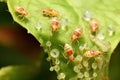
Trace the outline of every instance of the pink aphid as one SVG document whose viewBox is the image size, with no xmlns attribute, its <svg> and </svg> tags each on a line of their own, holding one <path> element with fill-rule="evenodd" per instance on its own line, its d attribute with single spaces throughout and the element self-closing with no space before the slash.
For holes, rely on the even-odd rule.
<svg viewBox="0 0 120 80">
<path fill-rule="evenodd" d="M 76 41 L 81 35 L 83 33 L 83 29 L 81 28 L 76 28 L 73 33 L 72 37 L 71 38 L 72 41 Z"/>
<path fill-rule="evenodd" d="M 91 30 L 92 32 L 96 32 L 97 31 L 99 27 L 99 23 L 98 20 L 94 19 L 91 19 L 90 22 Z"/>
<path fill-rule="evenodd" d="M 90 51 L 86 51 L 84 54 L 85 57 L 89 57 L 89 58 L 97 56 L 101 54 L 102 52 L 100 50 L 94 51 L 96 50 L 88 50 Z"/>
<path fill-rule="evenodd" d="M 69 44 L 65 44 L 64 49 L 64 50 L 66 54 L 69 58 L 71 62 L 74 60 L 74 55 L 73 57 L 74 53 L 74 52 L 72 48 Z"/>
<path fill-rule="evenodd" d="M 51 9 L 42 9 L 42 13 L 45 15 L 47 15 L 51 17 L 57 17 L 59 14 L 59 12 L 55 10 Z"/>
<path fill-rule="evenodd" d="M 29 14 L 24 10 L 25 9 L 19 6 L 15 6 L 15 8 L 16 12 L 17 12 L 25 17 L 26 16 Z"/>
<path fill-rule="evenodd" d="M 56 31 L 58 29 L 59 25 L 59 21 L 57 17 L 53 17 L 52 20 L 51 24 L 52 26 L 52 31 Z"/>
</svg>

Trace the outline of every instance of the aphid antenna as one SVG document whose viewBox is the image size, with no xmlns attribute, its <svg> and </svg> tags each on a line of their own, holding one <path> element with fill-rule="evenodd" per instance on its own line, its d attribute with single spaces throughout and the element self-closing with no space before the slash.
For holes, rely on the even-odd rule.
<svg viewBox="0 0 120 80">
<path fill-rule="evenodd" d="M 70 62 L 74 62 L 69 60 L 71 59 L 67 58 L 69 59 L 66 64 L 68 66 Z"/>
<path fill-rule="evenodd" d="M 65 52 L 62 53 L 62 54 L 65 59 L 67 59 L 67 56 L 66 58 Z M 61 44 L 57 45 L 59 46 L 64 50 L 64 48 Z"/>
<path fill-rule="evenodd" d="M 62 48 L 64 51 L 64 46 L 62 46 L 62 44 L 57 45 Z"/>
</svg>

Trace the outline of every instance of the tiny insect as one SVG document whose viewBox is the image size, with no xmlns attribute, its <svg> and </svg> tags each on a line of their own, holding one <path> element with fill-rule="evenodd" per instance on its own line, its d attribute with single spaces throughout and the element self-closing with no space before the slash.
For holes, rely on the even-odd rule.
<svg viewBox="0 0 120 80">
<path fill-rule="evenodd" d="M 74 55 L 73 57 L 74 53 L 74 52 L 72 48 L 69 44 L 65 44 L 64 49 L 64 50 L 66 54 L 69 58 L 71 62 L 74 60 Z"/>
<path fill-rule="evenodd" d="M 90 51 L 86 51 L 84 54 L 85 57 L 90 57 L 88 58 L 93 57 L 94 57 L 101 54 L 102 52 L 99 50 L 94 51 L 96 50 L 88 50 Z"/>
<path fill-rule="evenodd" d="M 43 15 L 51 17 L 57 17 L 59 14 L 59 12 L 55 10 L 51 9 L 43 9 L 42 11 Z"/>
<path fill-rule="evenodd" d="M 26 16 L 29 14 L 24 10 L 25 9 L 19 6 L 15 6 L 15 8 L 16 12 L 20 14 L 25 17 Z"/>
<path fill-rule="evenodd" d="M 98 30 L 99 26 L 99 22 L 95 19 L 91 19 L 90 22 L 91 30 L 92 32 L 96 32 Z"/>
<path fill-rule="evenodd" d="M 81 28 L 76 28 L 74 31 L 74 32 L 71 38 L 72 41 L 76 41 L 81 35 L 83 33 L 83 29 Z"/>
<path fill-rule="evenodd" d="M 59 21 L 57 17 L 53 17 L 51 23 L 52 27 L 52 31 L 56 31 L 58 29 L 59 25 Z"/>
</svg>

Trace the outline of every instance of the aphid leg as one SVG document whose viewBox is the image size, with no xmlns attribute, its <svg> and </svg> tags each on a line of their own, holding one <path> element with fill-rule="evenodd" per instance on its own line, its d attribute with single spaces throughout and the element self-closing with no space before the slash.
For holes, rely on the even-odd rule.
<svg viewBox="0 0 120 80">
<path fill-rule="evenodd" d="M 73 55 L 72 55 L 68 57 L 69 59 L 67 63 L 67 65 L 71 62 L 73 62 L 75 58 L 74 57 Z"/>
<path fill-rule="evenodd" d="M 66 65 L 68 65 L 70 62 L 70 60 L 68 60 Z"/>
<path fill-rule="evenodd" d="M 62 53 L 63 57 L 66 59 L 67 59 L 66 55 L 64 54 L 66 53 Z"/>
<path fill-rule="evenodd" d="M 80 44 L 79 41 L 80 40 L 76 40 L 77 43 Z M 79 45 L 78 44 L 78 46 L 79 46 Z"/>
</svg>

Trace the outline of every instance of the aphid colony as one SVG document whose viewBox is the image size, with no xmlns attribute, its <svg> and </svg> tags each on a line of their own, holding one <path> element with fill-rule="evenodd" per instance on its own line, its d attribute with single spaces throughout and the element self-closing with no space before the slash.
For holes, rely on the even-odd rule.
<svg viewBox="0 0 120 80">
<path fill-rule="evenodd" d="M 67 23 L 67 21 L 63 19 L 62 18 L 60 22 L 59 15 L 58 11 L 50 9 L 43 9 L 42 11 L 43 15 L 45 15 L 46 17 L 46 15 L 51 18 L 51 22 L 52 30 L 53 32 L 58 30 L 58 28 L 60 25 L 61 23 L 61 28 L 63 28 L 63 25 L 65 27 Z M 81 27 L 77 27 L 74 31 L 72 35 L 71 40 L 72 42 L 77 40 L 82 34 L 83 33 L 83 29 Z"/>
<path fill-rule="evenodd" d="M 90 22 L 89 23 L 91 34 L 89 34 L 93 36 L 93 38 L 90 38 L 92 42 L 93 41 L 99 48 L 100 49 L 91 49 L 87 47 L 89 46 L 85 45 L 82 47 L 79 48 L 85 48 L 83 49 L 78 50 L 80 51 L 84 51 L 76 54 L 78 55 L 75 54 L 76 52 L 71 43 L 70 44 L 66 43 L 65 42 L 63 49 L 64 47 L 64 53 L 66 57 L 67 55 L 67 57 L 70 62 L 74 62 L 76 64 L 73 66 L 73 70 L 76 74 L 77 72 L 77 78 L 73 79 L 74 80 L 80 79 L 91 80 L 95 80 L 98 75 L 99 70 L 101 70 L 104 65 L 103 61 L 106 61 L 102 58 L 105 56 L 102 55 L 103 53 L 108 51 L 109 48 L 104 46 L 108 45 L 105 41 L 105 43 L 101 40 L 104 40 L 104 36 L 99 35 L 99 36 L 98 35 L 98 32 L 97 34 L 100 24 L 99 26 L 99 21 L 97 19 L 93 18 L 92 19 L 89 15 L 89 18 L 91 18 L 86 20 Z M 54 14 L 56 13 L 53 13 L 53 16 L 51 11 L 50 13 L 49 10 L 45 12 L 43 11 L 44 16 L 45 14 L 50 17 L 51 21 L 52 30 L 53 32 L 58 30 L 59 25 L 60 27 L 61 22 L 59 18 L 57 17 L 59 16 Z M 74 44 L 75 41 L 76 43 L 81 36 L 82 36 L 83 32 L 83 28 L 81 27 L 77 27 L 72 31 L 71 35 L 71 39 L 70 41 Z M 53 48 L 50 52 L 50 54 L 53 58 L 58 59 L 59 59 L 59 54 L 60 54 L 58 50 L 54 49 Z M 67 75 L 63 72 L 61 72 L 59 73 L 57 78 L 60 80 L 65 80 L 66 76 Z M 60 70 L 59 64 L 58 66 L 55 61 L 55 66 L 52 66 L 50 70 L 53 71 L 53 67 L 56 72 L 59 72 Z M 91 59 L 91 57 L 94 61 L 90 63 L 89 62 Z M 99 38 L 99 40 L 96 38 L 96 37 L 100 37 Z M 95 35 L 93 34 L 94 32 L 95 34 Z M 66 21 L 65 24 L 66 26 Z M 54 12 L 54 10 L 52 11 Z M 90 73 L 89 71 L 90 69 Z M 60 60 L 59 61 L 60 63 Z"/>
<path fill-rule="evenodd" d="M 51 9 L 43 9 L 42 12 L 43 16 L 48 17 L 51 19 L 51 23 L 52 29 L 53 32 L 58 30 L 58 26 L 59 27 L 61 23 L 60 24 L 59 12 L 55 10 Z M 97 32 L 99 27 L 99 23 L 97 19 L 93 18 L 89 15 L 90 16 L 86 16 L 89 14 L 87 13 L 88 14 L 83 16 L 85 17 L 88 22 L 89 20 L 89 24 L 91 28 L 91 32 L 94 33 L 96 33 Z M 67 44 L 65 44 L 64 47 L 64 51 L 66 55 L 72 63 L 72 60 L 73 62 L 75 58 L 74 55 L 74 51 L 71 45 Z M 73 31 L 73 32 L 71 36 L 71 42 L 77 41 L 78 39 L 79 38 L 80 38 L 83 33 L 83 28 L 79 27 L 78 27 L 74 30 Z M 92 50 L 88 49 L 90 50 L 86 50 L 86 52 L 84 52 L 84 56 L 89 58 L 101 55 L 102 53 L 102 51 L 100 50 Z M 66 24 L 64 21 L 65 25 L 66 25 Z"/>
<path fill-rule="evenodd" d="M 48 17 L 50 17 L 51 21 L 51 29 L 53 32 L 58 30 L 58 29 L 60 25 L 61 24 L 62 24 L 63 27 L 64 25 L 63 23 L 61 23 L 60 24 L 59 12 L 55 10 L 51 9 L 42 9 L 42 12 L 43 16 Z M 86 11 L 83 16 L 83 19 L 89 22 L 90 28 L 92 33 L 97 32 L 99 27 L 99 21 L 91 16 L 91 13 L 88 11 Z M 73 34 L 71 36 L 71 40 L 72 42 L 77 41 L 78 38 L 81 37 L 82 33 L 83 35 L 83 28 L 79 27 L 77 27 L 73 32 Z M 69 57 L 70 61 L 73 61 L 74 59 L 74 52 L 72 48 L 73 47 L 68 44 L 65 44 L 64 49 L 65 52 L 68 57 Z M 93 57 L 101 54 L 102 52 L 100 50 L 94 51 L 96 50 L 89 50 L 85 52 L 84 55 L 86 57 Z M 29 14 L 24 10 L 25 9 L 19 6 L 15 6 L 15 11 L 21 15 L 25 17 Z M 64 20 L 65 25 L 66 25 L 66 23 Z"/>
</svg>

